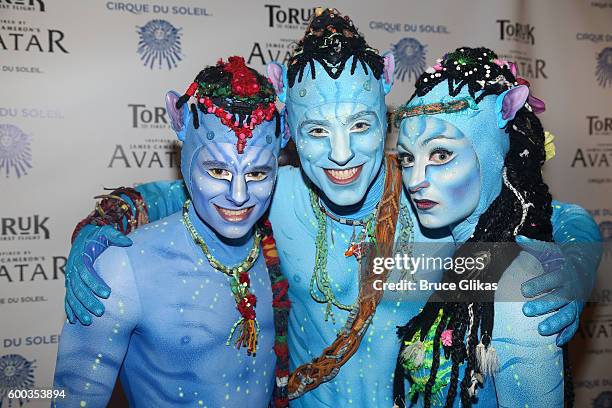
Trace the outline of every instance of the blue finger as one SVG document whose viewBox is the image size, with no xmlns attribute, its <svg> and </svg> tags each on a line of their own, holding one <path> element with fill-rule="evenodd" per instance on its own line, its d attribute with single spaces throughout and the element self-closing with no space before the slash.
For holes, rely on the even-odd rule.
<svg viewBox="0 0 612 408">
<path fill-rule="evenodd" d="M 546 319 L 538 325 L 538 331 L 541 335 L 546 336 L 552 335 L 560 332 L 571 324 L 576 320 L 576 316 L 572 310 L 567 310 L 565 307 L 552 316 Z"/>
<path fill-rule="evenodd" d="M 558 288 L 562 287 L 564 283 L 562 274 L 555 272 L 549 272 L 533 278 L 521 284 L 521 291 L 524 297 L 531 298 L 546 293 Z"/>
<path fill-rule="evenodd" d="M 540 316 L 556 311 L 565 306 L 570 302 L 566 300 L 547 300 L 537 299 L 528 302 L 524 304 L 522 309 L 525 316 L 530 317 Z"/>
<path fill-rule="evenodd" d="M 67 319 L 71 324 L 74 324 L 76 322 L 76 318 L 72 310 L 67 302 L 65 300 L 64 305 L 65 311 Z"/>
<path fill-rule="evenodd" d="M 104 313 L 104 307 L 102 303 L 91 293 L 90 288 L 81 281 L 77 279 L 71 280 L 71 285 L 72 291 L 78 301 L 91 313 L 99 317 Z"/>
<path fill-rule="evenodd" d="M 66 290 L 66 300 L 78 319 L 83 325 L 88 326 L 92 323 L 92 320 L 89 313 L 79 301 L 75 297 L 71 290 Z"/>
<path fill-rule="evenodd" d="M 95 294 L 99 297 L 106 299 L 110 296 L 111 289 L 99 276 L 96 271 L 94 267 L 93 262 L 89 255 L 84 254 L 82 259 L 84 267 L 83 269 L 79 270 L 79 275 L 83 281 L 91 290 Z"/>
<path fill-rule="evenodd" d="M 559 335 L 556 340 L 556 344 L 560 347 L 568 343 L 573 337 L 577 331 L 579 326 L 579 322 L 578 317 L 574 322 L 564 329 L 563 329 Z"/>
<path fill-rule="evenodd" d="M 124 247 L 128 247 L 132 245 L 132 240 L 128 237 L 119 231 L 115 229 L 110 226 L 105 226 L 100 229 L 99 234 L 103 235 L 107 238 L 111 245 L 115 246 Z"/>
</svg>

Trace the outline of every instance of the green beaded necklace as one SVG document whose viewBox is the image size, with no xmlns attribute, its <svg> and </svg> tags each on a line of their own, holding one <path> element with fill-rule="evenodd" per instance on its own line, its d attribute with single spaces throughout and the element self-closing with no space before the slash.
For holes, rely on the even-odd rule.
<svg viewBox="0 0 612 408">
<path fill-rule="evenodd" d="M 311 296 L 316 302 L 326 304 L 325 317 L 326 322 L 330 316 L 335 323 L 333 310 L 334 306 L 342 310 L 352 311 L 358 303 L 357 298 L 354 304 L 350 305 L 344 304 L 337 299 L 333 291 L 327 268 L 328 245 L 327 240 L 327 217 L 342 224 L 363 227 L 356 240 L 354 232 L 349 246 L 344 256 L 355 256 L 360 263 L 366 240 L 372 245 L 376 245 L 375 227 L 378 208 L 361 220 L 352 220 L 335 216 L 325 208 L 313 188 L 310 188 L 310 202 L 318 224 L 316 240 L 315 263 L 310 283 L 309 290 Z M 401 225 L 398 238 L 400 244 L 396 251 L 411 252 L 411 248 L 408 244 L 413 241 L 413 225 L 406 205 L 401 203 L 399 220 Z"/>
<path fill-rule="evenodd" d="M 259 255 L 262 236 L 261 232 L 257 228 L 253 241 L 253 246 L 246 257 L 240 264 L 230 267 L 223 264 L 213 256 L 208 247 L 203 239 L 198 233 L 190 220 L 188 212 L 191 200 L 187 200 L 183 207 L 183 223 L 195 242 L 202 250 L 210 265 L 215 269 L 225 274 L 230 277 L 230 285 L 232 293 L 236 302 L 236 306 L 241 316 L 234 324 L 225 344 L 229 346 L 234 335 L 237 329 L 240 328 L 240 333 L 235 343 L 237 348 L 246 347 L 248 355 L 254 355 L 256 351 L 259 328 L 259 324 L 256 319 L 255 307 L 257 301 L 256 297 L 250 290 L 250 280 L 248 272 L 253 266 Z"/>
<path fill-rule="evenodd" d="M 316 240 L 315 264 L 309 287 L 311 297 L 318 303 L 326 303 L 325 321 L 331 316 L 333 321 L 335 321 L 332 307 L 335 306 L 342 310 L 351 311 L 357 303 L 356 301 L 353 305 L 347 305 L 340 302 L 336 297 L 333 291 L 327 269 L 327 257 L 328 253 L 327 232 L 327 216 L 343 224 L 363 227 L 358 237 L 358 242 L 352 241 L 345 255 L 349 254 L 350 250 L 359 246 L 359 255 L 361 252 L 361 247 L 367 238 L 375 245 L 375 220 L 376 210 L 371 214 L 367 215 L 364 219 L 357 221 L 335 217 L 324 209 L 312 187 L 310 190 L 310 197 L 311 205 L 317 220 L 318 228 Z"/>
</svg>

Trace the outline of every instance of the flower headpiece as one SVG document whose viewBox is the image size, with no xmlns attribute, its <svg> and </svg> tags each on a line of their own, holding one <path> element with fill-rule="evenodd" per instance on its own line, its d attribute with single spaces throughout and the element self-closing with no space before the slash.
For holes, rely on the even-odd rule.
<svg viewBox="0 0 612 408">
<path fill-rule="evenodd" d="M 179 98 L 176 104 L 178 109 L 192 97 L 196 97 L 196 104 L 192 106 L 192 113 L 196 116 L 195 105 L 204 113 L 213 114 L 219 118 L 223 124 L 233 130 L 238 139 L 236 145 L 238 153 L 242 153 L 248 139 L 252 137 L 254 128 L 262 122 L 277 118 L 277 137 L 280 133 L 280 123 L 279 116 L 274 103 L 276 94 L 269 80 L 252 69 L 246 66 L 244 58 L 237 56 L 231 56 L 226 63 L 221 58 L 215 66 L 207 67 L 198 74 L 183 96 Z M 198 127 L 198 122 L 194 118 L 194 128 Z"/>
</svg>

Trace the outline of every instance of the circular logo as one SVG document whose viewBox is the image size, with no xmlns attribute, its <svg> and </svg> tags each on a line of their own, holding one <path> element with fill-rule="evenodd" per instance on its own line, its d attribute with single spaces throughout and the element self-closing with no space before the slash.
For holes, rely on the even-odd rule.
<svg viewBox="0 0 612 408">
<path fill-rule="evenodd" d="M 597 56 L 596 79 L 600 86 L 605 87 L 612 85 L 612 47 L 607 47 L 600 52 Z"/>
<path fill-rule="evenodd" d="M 593 402 L 593 408 L 612 408 L 612 392 L 610 391 L 604 391 L 595 398 Z"/>
<path fill-rule="evenodd" d="M 181 49 L 181 31 L 165 20 L 156 19 L 150 21 L 143 26 L 138 28 L 139 41 L 137 51 L 144 65 L 152 69 L 156 67 L 160 69 L 165 65 L 169 70 L 177 66 L 177 63 L 182 60 Z"/>
<path fill-rule="evenodd" d="M 34 385 L 34 361 L 28 361 L 22 356 L 15 354 L 10 354 L 0 357 L 0 406 L 2 406 L 2 401 L 6 398 L 9 390 L 22 389 L 31 389 Z M 26 401 L 20 398 L 18 402 L 21 407 Z M 9 407 L 13 405 L 9 399 L 9 401 Z"/>
<path fill-rule="evenodd" d="M 417 39 L 408 37 L 402 39 L 395 44 L 391 44 L 391 49 L 395 57 L 396 69 L 396 79 L 403 81 L 407 78 L 408 80 L 415 79 L 425 71 L 426 65 L 425 59 L 426 55 L 426 45 L 421 44 Z"/>
<path fill-rule="evenodd" d="M 26 174 L 31 167 L 32 159 L 30 145 L 30 136 L 26 134 L 16 126 L 8 124 L 0 124 L 0 172 L 7 178 L 14 172 L 18 178 Z"/>
</svg>

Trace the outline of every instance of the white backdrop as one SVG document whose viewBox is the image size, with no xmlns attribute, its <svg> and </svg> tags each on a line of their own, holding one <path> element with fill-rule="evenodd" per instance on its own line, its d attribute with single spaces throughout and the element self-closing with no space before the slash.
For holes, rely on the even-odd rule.
<svg viewBox="0 0 612 408">
<path fill-rule="evenodd" d="M 265 64 L 273 60 L 286 61 L 295 40 L 302 35 L 313 4 L 304 0 L 284 1 L 140 0 L 136 1 L 0 0 L 0 407 L 9 406 L 4 392 L 17 372 L 21 387 L 46 388 L 51 386 L 58 339 L 63 319 L 63 270 L 72 228 L 93 206 L 92 197 L 103 188 L 178 177 L 178 155 L 164 115 L 163 96 L 171 88 L 182 93 L 201 68 L 229 55 L 243 55 L 251 66 L 262 71 Z M 519 65 L 520 75 L 531 81 L 534 94 L 547 103 L 547 110 L 541 117 L 546 128 L 556 135 L 557 156 L 546 166 L 546 179 L 557 199 L 578 203 L 593 213 L 607 241 L 612 239 L 612 12 L 612 0 L 467 1 L 431 0 L 426 2 L 378 0 L 369 2 L 342 0 L 332 4 L 351 17 L 373 47 L 396 52 L 398 75 L 387 104 L 395 108 L 412 94 L 415 77 L 445 52 L 460 46 L 487 46 Z M 602 271 L 594 296 L 600 302 L 588 307 L 574 342 L 575 378 L 578 407 L 609 407 L 612 403 L 612 328 L 611 279 Z M 13 406 L 46 407 L 49 402 L 13 400 Z M 163 48 L 154 50 L 150 35 L 164 39 Z"/>
</svg>

